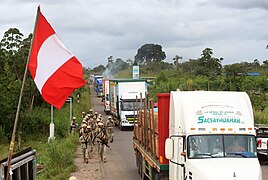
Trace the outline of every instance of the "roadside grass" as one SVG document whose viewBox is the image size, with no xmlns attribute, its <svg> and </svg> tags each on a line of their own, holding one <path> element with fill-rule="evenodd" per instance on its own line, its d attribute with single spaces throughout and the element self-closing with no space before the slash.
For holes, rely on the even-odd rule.
<svg viewBox="0 0 268 180">
<path fill-rule="evenodd" d="M 74 162 L 76 147 L 78 144 L 78 131 L 72 136 L 69 135 L 69 123 L 70 125 L 69 116 L 69 107 L 66 106 L 65 108 L 68 112 L 64 112 L 60 110 L 56 110 L 55 113 L 55 127 L 61 127 L 61 129 L 54 130 L 57 132 L 55 133 L 62 137 L 60 138 L 56 138 L 54 142 L 50 143 L 46 143 L 46 149 L 43 155 L 44 159 L 45 170 L 37 175 L 37 180 L 49 179 L 50 180 L 63 180 L 67 179 L 70 175 L 70 173 L 75 171 L 76 169 Z M 84 91 L 81 94 L 80 103 L 74 102 L 73 105 L 73 116 L 77 116 L 77 123 L 80 124 L 82 120 L 81 113 L 83 111 L 87 112 L 91 104 L 90 101 L 90 95 L 88 87 L 84 87 Z M 73 101 L 76 101 L 75 97 Z"/>
<path fill-rule="evenodd" d="M 75 171 L 76 170 L 76 166 L 74 164 L 75 153 L 77 144 L 77 139 L 78 135 L 74 134 L 73 136 L 69 136 L 66 138 L 60 140 L 56 140 L 50 143 L 47 143 L 44 154 L 45 158 L 46 156 L 45 163 L 45 169 L 42 173 L 38 174 L 37 179 L 43 180 L 44 179 L 54 179 L 56 180 L 65 179 L 69 177 L 71 172 Z"/>
<path fill-rule="evenodd" d="M 72 136 L 69 134 L 70 130 L 70 106 L 67 101 L 64 106 L 60 110 L 54 108 L 54 115 L 53 120 L 55 127 L 55 139 L 52 143 L 48 143 L 49 130 L 49 126 L 50 120 L 48 123 L 46 118 L 50 118 L 50 108 L 42 111 L 38 110 L 33 110 L 30 115 L 28 115 L 32 122 L 38 115 L 38 113 L 43 113 L 39 116 L 46 117 L 45 124 L 45 131 L 40 131 L 36 130 L 23 139 L 22 137 L 21 150 L 26 148 L 31 147 L 36 150 L 37 159 L 36 163 L 44 166 L 44 170 L 37 174 L 37 180 L 44 180 L 49 179 L 56 180 L 67 179 L 70 175 L 70 173 L 75 171 L 76 169 L 74 162 L 76 147 L 78 144 L 78 131 Z M 77 122 L 80 126 L 82 120 L 81 113 L 83 111 L 87 112 L 91 106 L 90 99 L 90 95 L 88 85 L 85 85 L 81 90 L 81 94 L 80 103 L 78 104 L 75 96 L 75 92 L 73 93 L 72 116 L 77 116 Z M 0 144 L 0 160 L 6 158 L 8 155 L 9 147 L 9 143 L 6 139 L 5 142 Z M 20 151 L 18 148 L 18 144 L 19 143 L 15 142 L 14 150 L 13 154 Z"/>
<path fill-rule="evenodd" d="M 255 124 L 267 124 L 268 127 L 268 111 L 266 109 L 263 111 L 254 111 L 254 114 Z"/>
</svg>

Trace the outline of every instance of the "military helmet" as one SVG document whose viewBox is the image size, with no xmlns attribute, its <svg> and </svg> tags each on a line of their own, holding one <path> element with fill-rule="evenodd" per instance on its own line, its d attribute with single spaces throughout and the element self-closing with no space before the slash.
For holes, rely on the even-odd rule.
<svg viewBox="0 0 268 180">
<path fill-rule="evenodd" d="M 83 125 L 84 124 L 88 122 L 85 120 L 82 121 Z"/>
<path fill-rule="evenodd" d="M 103 126 L 103 124 L 104 123 L 100 122 L 99 121 L 98 126 Z"/>
</svg>

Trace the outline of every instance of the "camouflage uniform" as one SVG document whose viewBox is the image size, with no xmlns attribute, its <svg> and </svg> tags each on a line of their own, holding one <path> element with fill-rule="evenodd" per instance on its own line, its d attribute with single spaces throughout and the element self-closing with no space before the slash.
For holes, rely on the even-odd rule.
<svg viewBox="0 0 268 180">
<path fill-rule="evenodd" d="M 76 117 L 73 117 L 71 122 L 70 125 L 70 131 L 71 135 L 73 135 L 75 131 L 75 130 L 78 125 L 76 122 Z"/>
<path fill-rule="evenodd" d="M 92 130 L 91 126 L 87 126 L 87 131 L 89 139 L 88 146 L 87 145 L 88 151 L 88 155 L 91 160 L 93 153 L 93 149 L 94 143 L 93 145 L 94 138 L 94 134 Z"/>
<path fill-rule="evenodd" d="M 100 149 L 99 154 L 100 152 L 101 161 L 106 162 L 105 153 L 106 146 L 109 147 L 108 144 L 108 140 L 109 138 L 105 128 L 103 128 L 101 133 L 99 133 L 97 138 L 99 139 L 100 143 Z"/>
<path fill-rule="evenodd" d="M 108 116 L 108 120 L 106 122 L 106 126 L 108 135 L 111 143 L 113 142 L 114 138 L 114 133 L 113 129 L 114 127 L 114 121 L 113 121 L 111 116 Z"/>
<path fill-rule="evenodd" d="M 86 126 L 83 125 L 84 131 L 82 134 L 82 136 L 80 136 L 79 141 L 81 144 L 82 151 L 84 160 L 84 163 L 88 163 L 88 147 L 90 139 L 86 130 L 85 131 L 86 127 Z"/>
<path fill-rule="evenodd" d="M 102 132 L 103 128 L 103 123 L 98 121 L 96 122 L 98 122 L 96 126 L 96 128 L 94 132 L 94 136 L 96 140 L 97 138 L 97 144 L 96 142 L 97 148 L 97 150 L 99 153 L 101 144 L 98 138 Z"/>
<path fill-rule="evenodd" d="M 83 110 L 82 115 L 82 119 L 85 118 L 86 114 Z"/>
</svg>

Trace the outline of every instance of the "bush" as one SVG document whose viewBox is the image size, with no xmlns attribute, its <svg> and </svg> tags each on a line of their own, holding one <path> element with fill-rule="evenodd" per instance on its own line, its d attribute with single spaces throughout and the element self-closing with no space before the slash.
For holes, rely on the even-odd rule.
<svg viewBox="0 0 268 180">
<path fill-rule="evenodd" d="M 266 111 L 254 111 L 254 116 L 255 124 L 268 124 L 268 117 L 267 119 L 268 115 L 268 112 Z"/>
<path fill-rule="evenodd" d="M 50 114 L 50 110 L 45 108 L 37 107 L 32 110 L 28 110 L 22 113 L 21 118 L 19 122 L 19 129 L 21 129 L 22 133 L 22 139 L 26 140 L 31 139 L 37 139 L 34 137 L 40 136 L 40 134 L 44 135 L 48 135 L 49 134 Z"/>
<path fill-rule="evenodd" d="M 76 168 L 74 164 L 75 153 L 76 149 L 77 141 L 77 135 L 73 135 L 75 136 L 69 136 L 66 138 L 58 140 L 55 140 L 47 144 L 47 146 L 45 154 L 44 153 L 46 160 L 45 165 L 45 169 L 44 173 L 38 175 L 36 179 L 66 179 L 70 174 L 70 172 L 75 171 Z"/>
</svg>

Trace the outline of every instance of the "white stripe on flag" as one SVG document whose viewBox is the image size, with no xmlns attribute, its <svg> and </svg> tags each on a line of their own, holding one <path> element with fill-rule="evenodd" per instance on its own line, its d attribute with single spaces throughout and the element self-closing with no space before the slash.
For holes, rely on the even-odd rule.
<svg viewBox="0 0 268 180">
<path fill-rule="evenodd" d="M 36 75 L 34 80 L 40 93 L 42 92 L 42 88 L 45 83 L 49 78 L 51 76 L 67 61 L 73 57 L 73 56 L 64 46 L 62 42 L 55 33 L 45 40 L 41 47 L 40 47 L 37 58 L 37 64 Z"/>
</svg>

